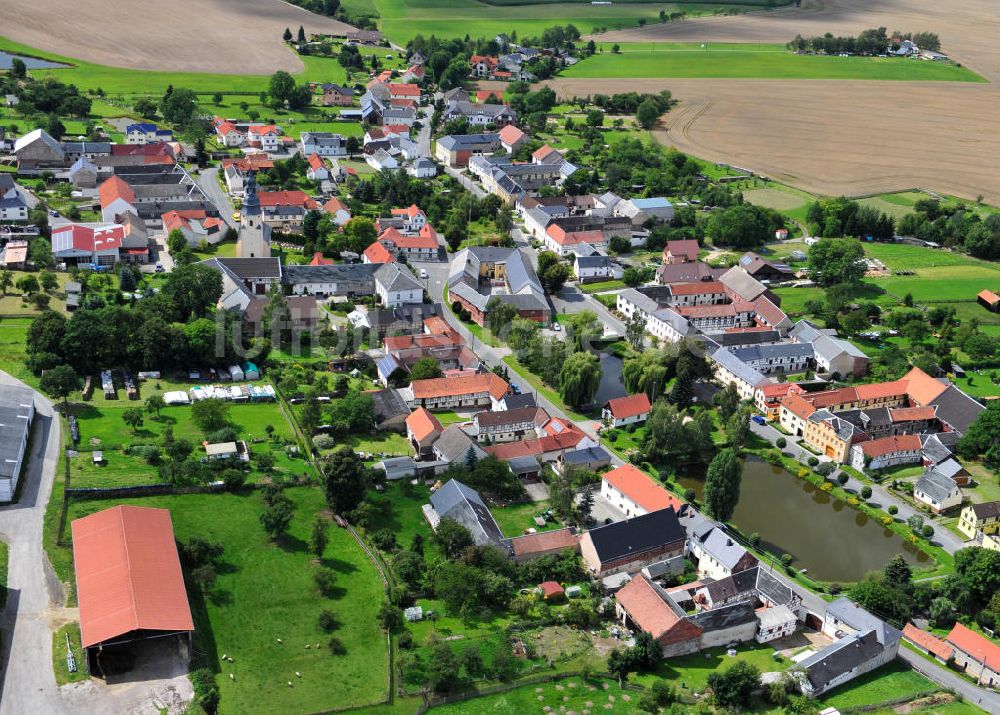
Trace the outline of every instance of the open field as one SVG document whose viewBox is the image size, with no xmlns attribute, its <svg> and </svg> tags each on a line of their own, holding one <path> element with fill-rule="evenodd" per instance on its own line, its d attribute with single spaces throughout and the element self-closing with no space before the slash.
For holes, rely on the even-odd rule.
<svg viewBox="0 0 1000 715">
<path fill-rule="evenodd" d="M 192 72 L 212 71 L 222 73 L 269 74 L 277 70 L 300 71 L 303 65 L 283 44 L 281 37 L 286 26 L 295 31 L 300 24 L 310 33 L 342 34 L 351 27 L 341 22 L 314 14 L 279 0 L 177 0 L 167 3 L 151 0 L 139 0 L 129 4 L 127 12 L 105 0 L 77 0 L 70 10 L 61 0 L 35 0 L 28 4 L 15 0 L 0 0 L 0 27 L 11 40 L 49 51 L 62 52 L 69 48 L 77 59 L 118 67 L 134 69 Z"/>
<path fill-rule="evenodd" d="M 987 0 L 969 0 L 960 14 L 933 0 L 805 0 L 800 8 L 783 8 L 770 13 L 733 17 L 701 18 L 597 35 L 601 42 L 787 43 L 796 35 L 855 34 L 868 27 L 931 28 L 940 35 L 944 51 L 992 83 L 883 83 L 843 81 L 767 80 L 630 80 L 561 78 L 552 83 L 561 96 L 670 89 L 681 105 L 665 117 L 662 130 L 655 133 L 658 140 L 705 159 L 739 164 L 810 192 L 859 196 L 922 187 L 971 199 L 982 193 L 991 203 L 1000 202 L 1000 140 L 993 128 L 1000 99 L 1000 56 L 995 51 L 995 6 Z M 920 107 L 918 112 L 899 112 L 899 107 Z"/>
<path fill-rule="evenodd" d="M 777 44 L 748 45 L 744 44 L 718 44 L 714 45 L 636 43 L 620 45 L 620 53 L 613 53 L 607 44 L 602 44 L 602 51 L 565 70 L 561 76 L 569 78 L 662 77 L 804 79 L 983 81 L 977 75 L 966 68 L 950 63 L 890 58 L 798 55 Z"/>
<path fill-rule="evenodd" d="M 533 3 L 479 2 L 475 0 L 373 0 L 369 3 L 347 2 L 347 7 L 361 11 L 368 5 L 380 15 L 379 28 L 396 43 L 404 44 L 415 35 L 446 37 L 464 36 L 490 38 L 499 33 L 516 31 L 519 37 L 538 36 L 545 28 L 572 23 L 584 33 L 603 28 L 613 29 L 636 27 L 640 18 L 655 23 L 660 10 L 670 13 L 685 12 L 689 15 L 711 14 L 717 11 L 745 12 L 765 3 L 759 2 L 732 4 L 710 2 L 705 4 L 676 2 L 672 3 L 629 2 L 597 7 L 587 2 L 547 2 Z"/>
<path fill-rule="evenodd" d="M 382 585 L 375 570 L 347 531 L 331 526 L 324 564 L 335 571 L 337 592 L 332 600 L 319 597 L 313 582 L 313 560 L 307 544 L 314 515 L 326 508 L 319 489 L 300 488 L 287 491 L 296 508 L 288 536 L 276 544 L 269 541 L 258 520 L 264 506 L 258 494 L 187 495 L 129 500 L 125 503 L 170 509 L 176 537 L 183 542 L 194 536 L 220 541 L 225 548 L 215 584 L 205 593 L 188 588 L 195 622 L 195 650 L 203 655 L 204 664 L 216 670 L 221 694 L 220 713 L 272 712 L 314 712 L 330 707 L 334 693 L 338 706 L 365 705 L 385 698 L 387 685 L 387 650 L 375 618 L 382 599 Z M 322 609 L 331 609 L 341 623 L 334 633 L 348 650 L 344 656 L 331 656 L 325 645 L 329 637 L 318 627 L 317 618 Z M 112 506 L 115 501 L 75 502 L 69 512 L 72 519 Z M 69 567 L 67 558 L 54 558 L 57 570 Z M 223 653 L 233 658 L 232 662 L 220 660 Z"/>
</svg>

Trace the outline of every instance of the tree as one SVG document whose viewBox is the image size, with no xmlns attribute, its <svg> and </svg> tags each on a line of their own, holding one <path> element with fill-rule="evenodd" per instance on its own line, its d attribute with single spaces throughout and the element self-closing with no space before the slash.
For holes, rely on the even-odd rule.
<svg viewBox="0 0 1000 715">
<path fill-rule="evenodd" d="M 269 94 L 271 98 L 277 102 L 282 103 L 291 99 L 295 91 L 296 84 L 294 78 L 287 72 L 279 70 L 271 76 L 269 84 Z"/>
<path fill-rule="evenodd" d="M 567 357 L 559 374 L 558 382 L 560 396 L 567 405 L 578 408 L 591 402 L 599 387 L 602 373 L 600 362 L 596 355 L 588 352 L 576 352 Z"/>
<path fill-rule="evenodd" d="M 899 587 L 908 587 L 912 580 L 912 569 L 901 554 L 896 554 L 887 563 L 883 570 L 883 574 L 887 583 L 893 584 Z"/>
<path fill-rule="evenodd" d="M 69 395 L 79 387 L 79 378 L 73 368 L 67 365 L 59 365 L 46 371 L 41 378 L 39 385 L 42 391 L 57 399 L 61 399 L 65 402 Z"/>
<path fill-rule="evenodd" d="M 272 540 L 277 540 L 286 532 L 292 518 L 293 512 L 293 506 L 290 500 L 282 495 L 282 497 L 265 506 L 264 512 L 260 516 L 261 523 L 267 533 Z"/>
<path fill-rule="evenodd" d="M 335 512 L 340 514 L 349 512 L 358 507 L 364 499 L 368 486 L 367 474 L 363 463 L 354 450 L 343 444 L 335 450 L 323 464 L 321 470 L 324 480 L 325 495 L 327 502 Z"/>
<path fill-rule="evenodd" d="M 5 297 L 8 291 L 13 284 L 14 280 L 12 272 L 8 270 L 0 271 L 0 292 Z"/>
<path fill-rule="evenodd" d="M 54 139 L 58 140 L 62 139 L 66 132 L 65 126 L 58 116 L 55 114 L 49 114 L 46 123 L 46 130 Z"/>
<path fill-rule="evenodd" d="M 517 307 L 511 303 L 503 301 L 498 297 L 494 296 L 488 302 L 486 308 L 486 325 L 493 334 L 498 336 L 504 334 L 507 328 L 519 314 Z"/>
<path fill-rule="evenodd" d="M 446 518 L 441 520 L 433 537 L 445 556 L 450 559 L 454 559 L 475 543 L 468 529 L 453 519 Z"/>
<path fill-rule="evenodd" d="M 39 281 L 34 275 L 28 274 L 18 279 L 15 286 L 26 295 L 38 292 L 40 288 Z"/>
<path fill-rule="evenodd" d="M 551 294 L 558 293 L 570 276 L 570 269 L 568 265 L 560 262 L 550 266 L 539 276 L 546 293 Z"/>
<path fill-rule="evenodd" d="M 287 43 L 293 39 L 293 35 L 290 29 L 286 27 L 282 36 L 283 41 Z"/>
<path fill-rule="evenodd" d="M 626 331 L 625 336 L 632 349 L 640 352 L 644 346 L 646 321 L 637 310 L 626 324 Z"/>
<path fill-rule="evenodd" d="M 932 625 L 936 628 L 950 628 L 955 622 L 955 604 L 948 598 L 944 596 L 939 596 L 931 601 L 928 613 Z"/>
<path fill-rule="evenodd" d="M 39 273 L 39 281 L 42 288 L 48 291 L 54 290 L 58 285 L 58 280 L 52 272 L 44 270 Z"/>
<path fill-rule="evenodd" d="M 829 286 L 837 284 L 855 285 L 864 277 L 866 267 L 864 261 L 864 249 L 859 241 L 852 239 L 822 239 L 809 248 L 808 265 L 810 278 L 822 286 Z"/>
<path fill-rule="evenodd" d="M 742 469 L 736 451 L 732 448 L 728 448 L 721 451 L 714 457 L 707 470 L 703 498 L 705 505 L 706 511 L 711 517 L 720 521 L 727 521 L 731 518 L 739 500 Z"/>
<path fill-rule="evenodd" d="M 196 401 L 191 407 L 191 416 L 196 425 L 205 433 L 213 432 L 223 428 L 229 423 L 229 404 L 225 401 L 215 398 Z"/>
<path fill-rule="evenodd" d="M 144 418 L 143 411 L 139 408 L 126 408 L 122 413 L 122 419 L 125 423 L 131 429 L 133 433 L 136 433 L 138 428 L 143 425 Z"/>
<path fill-rule="evenodd" d="M 415 362 L 411 368 L 410 373 L 410 379 L 415 380 L 439 378 L 442 374 L 440 363 L 433 357 L 428 356 L 420 359 Z"/>
<path fill-rule="evenodd" d="M 303 432 L 308 436 L 313 435 L 319 425 L 322 418 L 322 413 L 320 404 L 316 399 L 316 395 L 310 393 L 306 398 L 300 414 L 300 422 Z"/>
<path fill-rule="evenodd" d="M 647 130 L 652 129 L 658 119 L 662 113 L 660 104 L 651 98 L 647 98 L 640 103 L 636 111 L 636 120 L 640 127 Z"/>
<path fill-rule="evenodd" d="M 300 25 L 298 29 L 297 36 L 297 42 L 301 44 L 306 42 L 306 36 L 305 32 L 304 27 Z"/>
<path fill-rule="evenodd" d="M 731 417 L 735 414 L 739 407 L 741 400 L 736 387 L 735 383 L 729 383 L 723 390 L 715 394 L 713 400 L 718 407 L 720 416 L 723 422 L 728 422 Z"/>
<path fill-rule="evenodd" d="M 716 703 L 723 707 L 739 709 L 748 705 L 753 692 L 760 687 L 760 672 L 757 667 L 747 661 L 738 661 L 724 671 L 711 673 L 708 678 L 708 684 L 712 691 Z"/>
<path fill-rule="evenodd" d="M 159 418 L 161 410 L 165 408 L 166 404 L 162 396 L 158 394 L 154 394 L 146 399 L 144 405 L 146 412 L 156 414 L 157 418 Z"/>
<path fill-rule="evenodd" d="M 428 666 L 428 684 L 435 692 L 448 692 L 456 688 L 460 681 L 460 665 L 457 657 L 447 642 L 440 642 L 432 651 Z"/>
<path fill-rule="evenodd" d="M 328 540 L 328 536 L 327 532 L 328 524 L 327 520 L 322 516 L 317 514 L 314 519 L 312 529 L 310 543 L 312 550 L 317 559 L 322 559 Z"/>
<path fill-rule="evenodd" d="M 173 89 L 169 95 L 164 97 L 160 105 L 160 112 L 165 121 L 180 127 L 185 127 L 191 123 L 197 110 L 197 96 L 192 90 L 184 88 Z"/>
</svg>

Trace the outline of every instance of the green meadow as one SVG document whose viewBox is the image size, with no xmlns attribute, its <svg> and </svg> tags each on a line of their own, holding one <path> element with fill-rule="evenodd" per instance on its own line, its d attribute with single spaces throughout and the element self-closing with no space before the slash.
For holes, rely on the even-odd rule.
<svg viewBox="0 0 1000 715">
<path fill-rule="evenodd" d="M 980 82 L 985 80 L 969 70 L 950 62 L 933 62 L 895 58 L 796 55 L 778 44 L 623 43 L 619 53 L 614 53 L 610 44 L 602 43 L 597 54 L 565 70 L 561 75 L 568 78 L 658 78 L 662 77 L 687 78 L 832 79 L 855 80 L 928 81 L 953 81 Z"/>
</svg>

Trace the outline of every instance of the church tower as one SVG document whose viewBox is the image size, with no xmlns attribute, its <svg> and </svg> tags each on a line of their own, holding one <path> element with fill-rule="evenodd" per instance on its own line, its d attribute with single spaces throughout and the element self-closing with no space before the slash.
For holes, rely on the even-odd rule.
<svg viewBox="0 0 1000 715">
<path fill-rule="evenodd" d="M 257 194 L 257 188 L 254 170 L 249 170 L 247 176 L 243 204 L 241 212 L 236 255 L 241 258 L 250 258 L 271 257 L 271 228 L 264 223 L 261 206 Z"/>
</svg>

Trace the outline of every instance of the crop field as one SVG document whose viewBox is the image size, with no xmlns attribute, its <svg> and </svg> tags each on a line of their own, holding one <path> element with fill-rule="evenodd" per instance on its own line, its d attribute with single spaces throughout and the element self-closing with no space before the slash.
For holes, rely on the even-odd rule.
<svg viewBox="0 0 1000 715">
<path fill-rule="evenodd" d="M 122 68 L 182 72 L 201 72 L 207 69 L 223 73 L 269 74 L 279 69 L 294 72 L 301 70 L 301 62 L 283 45 L 282 34 L 286 27 L 294 31 L 302 24 L 309 33 L 343 34 L 350 27 L 334 19 L 317 15 L 278 0 L 178 0 L 168 3 L 144 0 L 130 4 L 128 13 L 103 0 L 79 0 L 72 4 L 72 12 L 62 0 L 35 0 L 25 3 L 14 0 L 0 0 L 0 25 L 3 35 L 16 42 L 48 51 L 62 52 L 71 47 L 76 59 Z"/>
<path fill-rule="evenodd" d="M 188 588 L 195 622 L 195 651 L 203 655 L 203 664 L 215 669 L 221 693 L 220 713 L 273 712 L 316 712 L 330 707 L 334 693 L 337 706 L 356 706 L 379 702 L 387 693 L 387 649 L 375 617 L 383 596 L 379 575 L 347 531 L 331 526 L 324 564 L 336 572 L 336 592 L 332 600 L 318 596 L 313 580 L 314 561 L 307 545 L 314 516 L 326 508 L 319 489 L 297 488 L 286 491 L 296 507 L 288 535 L 276 544 L 269 541 L 258 520 L 264 506 L 258 494 L 186 495 L 138 499 L 115 502 L 170 509 L 175 533 L 180 542 L 195 536 L 221 542 L 225 549 L 216 582 L 205 591 Z M 317 618 L 323 609 L 333 610 L 340 624 L 334 632 L 346 648 L 346 655 L 332 656 L 325 645 L 330 636 L 319 628 Z M 113 505 L 110 501 L 73 503 L 70 514 L 71 520 Z M 52 560 L 67 571 L 58 576 L 69 579 L 67 557 Z M 222 653 L 233 659 L 222 661 Z M 69 552 L 70 544 L 59 551 Z"/>
<path fill-rule="evenodd" d="M 828 79 L 915 81 L 951 81 L 982 82 L 982 78 L 966 68 L 950 63 L 893 58 L 798 55 L 777 44 L 685 44 L 681 43 L 659 44 L 651 43 L 621 44 L 619 53 L 612 52 L 610 44 L 602 43 L 598 53 L 565 70 L 561 76 L 569 78 L 654 78 L 659 77 L 704 78 Z"/>
<path fill-rule="evenodd" d="M 370 6 L 380 17 L 380 29 L 397 44 L 404 44 L 415 35 L 446 37 L 464 36 L 490 38 L 498 34 L 516 32 L 519 37 L 539 36 L 543 30 L 554 25 L 573 24 L 583 32 L 636 27 L 640 19 L 656 23 L 660 10 L 670 13 L 683 11 L 692 16 L 720 12 L 744 12 L 756 5 L 761 6 L 763 2 L 737 4 L 715 3 L 667 3 L 633 2 L 617 3 L 607 6 L 595 6 L 587 2 L 479 2 L 475 0 L 371 0 L 371 2 L 344 3 L 349 7 L 364 11 Z"/>
</svg>

